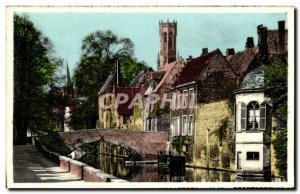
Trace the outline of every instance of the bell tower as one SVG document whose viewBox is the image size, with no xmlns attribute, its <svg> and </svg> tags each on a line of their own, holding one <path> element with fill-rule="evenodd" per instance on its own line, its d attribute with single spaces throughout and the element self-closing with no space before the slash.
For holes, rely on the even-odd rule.
<svg viewBox="0 0 300 194">
<path fill-rule="evenodd" d="M 157 70 L 159 70 L 165 66 L 163 65 L 165 65 L 172 62 L 176 60 L 176 46 L 177 26 L 177 22 L 175 21 L 171 22 L 167 21 L 167 22 L 160 21 L 159 23 L 160 43 L 160 50 L 157 62 Z"/>
</svg>

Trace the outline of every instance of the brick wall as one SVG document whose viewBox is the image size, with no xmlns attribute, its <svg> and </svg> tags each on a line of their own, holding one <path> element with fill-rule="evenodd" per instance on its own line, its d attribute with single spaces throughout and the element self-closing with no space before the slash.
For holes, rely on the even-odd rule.
<svg viewBox="0 0 300 194">
<path fill-rule="evenodd" d="M 232 117 L 230 112 L 228 108 L 227 101 L 221 101 L 205 104 L 199 104 L 196 111 L 195 122 L 194 140 L 193 151 L 193 165 L 202 167 L 217 168 L 233 170 L 234 166 L 233 160 L 233 153 L 231 153 L 231 143 L 233 131 L 231 126 L 226 131 L 226 139 L 222 141 L 222 146 L 220 146 L 219 138 L 215 135 L 215 131 L 217 130 L 220 125 L 222 119 L 227 118 L 229 119 L 229 124 L 232 125 Z"/>
<path fill-rule="evenodd" d="M 61 167 L 64 171 L 69 172 L 70 170 L 70 158 L 64 156 L 60 156 L 59 158 L 60 162 L 60 169 Z"/>
</svg>

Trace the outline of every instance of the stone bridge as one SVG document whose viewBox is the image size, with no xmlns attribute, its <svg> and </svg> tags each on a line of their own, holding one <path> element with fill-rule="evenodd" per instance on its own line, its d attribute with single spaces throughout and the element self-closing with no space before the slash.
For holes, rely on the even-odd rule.
<svg viewBox="0 0 300 194">
<path fill-rule="evenodd" d="M 122 130 L 102 129 L 96 130 L 92 130 L 83 130 L 68 132 L 61 132 L 56 135 L 56 139 L 59 139 L 60 143 L 64 145 L 71 151 L 76 149 L 85 143 L 89 143 L 97 141 L 103 141 L 119 145 L 124 145 L 124 147 L 130 148 L 139 154 L 145 159 L 153 159 L 157 155 L 157 151 L 166 151 L 168 138 L 168 132 L 152 132 L 138 131 Z M 44 141 L 48 141 L 49 149 L 55 151 L 56 148 L 51 149 L 53 143 L 49 142 L 45 136 Z M 64 147 L 59 145 L 55 147 Z M 65 151 L 64 154 L 68 154 Z"/>
</svg>

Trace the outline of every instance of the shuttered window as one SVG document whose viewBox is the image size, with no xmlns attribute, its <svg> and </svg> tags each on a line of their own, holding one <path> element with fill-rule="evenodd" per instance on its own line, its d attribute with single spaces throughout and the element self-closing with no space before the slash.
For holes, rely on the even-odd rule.
<svg viewBox="0 0 300 194">
<path fill-rule="evenodd" d="M 265 102 L 261 104 L 260 107 L 260 129 L 266 129 L 266 104 Z"/>
<path fill-rule="evenodd" d="M 245 103 L 241 103 L 241 129 L 246 129 L 247 117 L 247 108 Z"/>
</svg>

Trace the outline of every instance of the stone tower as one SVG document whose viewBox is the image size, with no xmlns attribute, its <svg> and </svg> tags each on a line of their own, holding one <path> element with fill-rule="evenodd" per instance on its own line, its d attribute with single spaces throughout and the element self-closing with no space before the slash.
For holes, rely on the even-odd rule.
<svg viewBox="0 0 300 194">
<path fill-rule="evenodd" d="M 171 22 L 167 21 L 167 22 L 160 21 L 159 24 L 160 30 L 159 28 L 160 38 L 160 50 L 157 62 L 157 70 L 159 70 L 165 66 L 163 65 L 165 65 L 172 62 L 176 60 L 176 46 L 177 26 L 177 22 L 175 21 Z"/>
</svg>

